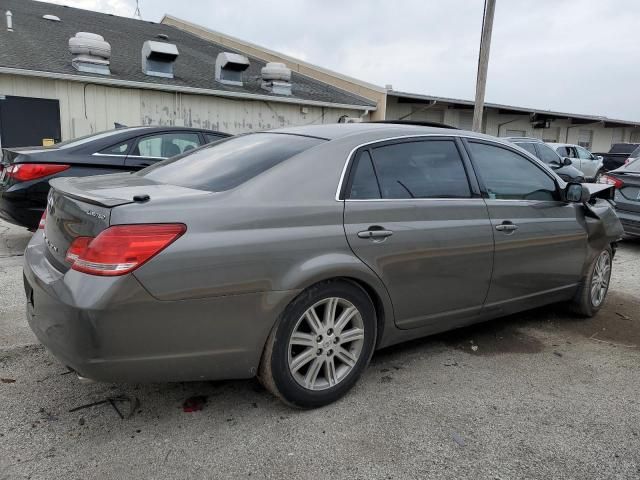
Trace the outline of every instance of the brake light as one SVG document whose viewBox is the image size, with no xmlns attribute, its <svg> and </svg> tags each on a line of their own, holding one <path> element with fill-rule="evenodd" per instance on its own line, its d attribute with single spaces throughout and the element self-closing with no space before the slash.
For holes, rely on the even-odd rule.
<svg viewBox="0 0 640 480">
<path fill-rule="evenodd" d="M 44 211 L 38 225 L 38 229 L 43 229 L 45 228 L 47 212 L 46 207 Z"/>
<path fill-rule="evenodd" d="M 184 234 L 187 227 L 183 224 L 139 224 L 112 226 L 103 231 L 96 237 L 77 237 L 68 250 L 66 260 L 73 263 L 72 269 L 89 274 L 104 276 L 116 276 L 128 273 L 141 266 Z"/>
<path fill-rule="evenodd" d="M 612 185 L 617 189 L 621 188 L 624 184 L 625 183 L 621 180 L 617 178 L 607 175 L 602 175 L 600 178 L 598 183 L 600 183 Z"/>
<path fill-rule="evenodd" d="M 70 165 L 56 164 L 34 164 L 27 163 L 23 164 L 13 164 L 7 168 L 7 176 L 18 181 L 26 181 L 44 177 L 58 173 L 70 168 Z"/>
</svg>

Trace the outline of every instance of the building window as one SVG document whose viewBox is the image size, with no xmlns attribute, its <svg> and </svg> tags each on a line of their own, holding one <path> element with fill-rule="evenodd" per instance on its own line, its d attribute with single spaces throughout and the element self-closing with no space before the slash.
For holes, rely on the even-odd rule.
<svg viewBox="0 0 640 480">
<path fill-rule="evenodd" d="M 506 131 L 506 136 L 509 137 L 525 137 L 526 135 L 526 131 L 522 130 L 508 129 Z"/>
<path fill-rule="evenodd" d="M 593 132 L 592 130 L 580 129 L 578 139 L 578 145 L 589 150 L 592 148 Z"/>
</svg>

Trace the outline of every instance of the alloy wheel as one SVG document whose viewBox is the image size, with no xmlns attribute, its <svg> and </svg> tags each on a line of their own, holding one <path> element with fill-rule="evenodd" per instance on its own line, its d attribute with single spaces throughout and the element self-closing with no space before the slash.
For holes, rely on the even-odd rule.
<svg viewBox="0 0 640 480">
<path fill-rule="evenodd" d="M 322 300 L 309 307 L 298 320 L 290 336 L 288 348 L 288 364 L 290 372 L 297 383 L 307 389 L 317 391 L 333 387 L 345 379 L 357 364 L 363 349 L 365 333 L 362 315 L 354 305 L 344 298 L 332 297 Z"/>
<path fill-rule="evenodd" d="M 592 277 L 590 293 L 592 305 L 596 307 L 600 306 L 604 300 L 608 288 L 611 271 L 611 257 L 608 251 L 602 251 L 596 261 Z"/>
</svg>

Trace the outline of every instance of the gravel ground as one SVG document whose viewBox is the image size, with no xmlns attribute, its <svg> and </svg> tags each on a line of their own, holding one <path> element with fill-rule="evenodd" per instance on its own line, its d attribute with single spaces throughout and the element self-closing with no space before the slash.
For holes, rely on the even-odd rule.
<svg viewBox="0 0 640 480">
<path fill-rule="evenodd" d="M 606 306 L 594 320 L 579 320 L 557 305 L 386 349 L 376 354 L 369 369 L 352 392 L 334 405 L 313 411 L 293 411 L 270 396 L 254 381 L 239 381 L 139 385 L 110 384 L 79 384 L 34 338 L 24 321 L 20 253 L 29 237 L 23 231 L 0 223 L 0 426 L 0 479 L 84 479 L 161 478 L 165 479 L 244 478 L 348 478 L 381 479 L 438 478 L 463 479 L 640 479 L 640 254 L 640 242 L 623 242 L 615 259 L 611 291 Z M 195 395 L 207 397 L 203 410 L 186 414 L 182 408 L 184 400 Z M 123 420 L 108 402 L 71 412 L 73 408 L 116 397 L 116 405 L 128 418 Z"/>
</svg>

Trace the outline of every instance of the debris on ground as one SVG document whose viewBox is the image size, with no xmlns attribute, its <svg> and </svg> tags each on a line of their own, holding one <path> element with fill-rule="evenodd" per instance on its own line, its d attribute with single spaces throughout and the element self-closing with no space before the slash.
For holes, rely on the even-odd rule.
<svg viewBox="0 0 640 480">
<path fill-rule="evenodd" d="M 472 345 L 471 348 L 473 352 L 474 350 L 474 352 L 478 350 L 478 346 L 476 345 Z"/>
<path fill-rule="evenodd" d="M 554 351 L 553 354 L 559 357 L 562 357 L 563 355 L 562 353 L 558 351 Z"/>
<path fill-rule="evenodd" d="M 15 383 L 16 381 L 15 379 L 9 378 L 0 378 L 0 382 L 3 383 Z"/>
<path fill-rule="evenodd" d="M 131 418 L 140 404 L 138 397 L 130 397 L 126 395 L 121 395 L 114 397 L 109 397 L 103 400 L 94 402 L 70 409 L 69 413 L 101 405 L 109 404 L 122 420 Z M 122 405 L 123 404 L 128 404 L 129 406 L 128 410 L 123 411 L 118 405 Z"/>
<path fill-rule="evenodd" d="M 444 363 L 444 366 L 458 366 L 458 365 L 457 361 L 448 361 Z"/>
<path fill-rule="evenodd" d="M 619 312 L 615 312 L 618 316 L 625 320 L 630 321 L 632 320 L 632 318 L 624 314 Z"/>
<path fill-rule="evenodd" d="M 204 407 L 207 402 L 207 396 L 200 395 L 198 396 L 193 396 L 185 400 L 183 404 L 183 412 L 192 412 L 201 411 Z"/>
<path fill-rule="evenodd" d="M 459 435 L 457 433 L 453 432 L 452 435 L 453 440 L 460 446 L 463 447 L 465 446 L 465 442 L 463 438 Z"/>
</svg>

